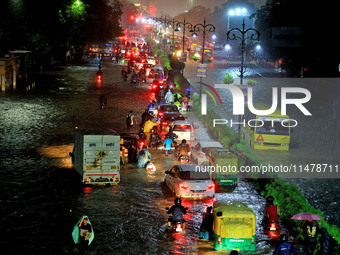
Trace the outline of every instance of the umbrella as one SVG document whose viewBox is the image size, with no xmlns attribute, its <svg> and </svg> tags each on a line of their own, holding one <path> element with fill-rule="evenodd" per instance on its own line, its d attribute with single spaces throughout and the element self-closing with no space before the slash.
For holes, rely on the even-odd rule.
<svg viewBox="0 0 340 255">
<path fill-rule="evenodd" d="M 194 89 L 189 87 L 190 88 L 183 89 L 186 91 L 196 91 Z"/>
<path fill-rule="evenodd" d="M 311 221 L 318 220 L 322 220 L 322 218 L 321 218 L 317 215 L 311 213 L 305 212 L 303 213 L 297 214 L 292 217 L 291 219 L 298 220 L 307 220 Z"/>
</svg>

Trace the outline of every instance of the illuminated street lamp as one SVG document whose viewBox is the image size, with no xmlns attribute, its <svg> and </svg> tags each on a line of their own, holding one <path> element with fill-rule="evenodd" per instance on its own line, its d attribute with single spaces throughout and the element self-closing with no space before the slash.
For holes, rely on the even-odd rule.
<svg viewBox="0 0 340 255">
<path fill-rule="evenodd" d="M 203 36 L 202 51 L 202 59 L 201 63 L 204 64 L 205 45 L 205 37 L 207 32 L 209 32 L 215 34 L 215 26 L 211 24 L 206 24 L 206 20 L 204 17 L 204 23 L 202 24 L 196 24 L 193 28 L 193 32 L 192 36 L 197 36 L 197 33 L 195 32 L 202 32 Z M 201 94 L 202 88 L 201 90 L 202 82 L 202 77 L 200 77 L 200 97 L 201 99 Z"/>
<path fill-rule="evenodd" d="M 190 29 L 189 32 L 193 33 L 194 31 L 192 30 L 193 26 L 191 23 L 187 22 L 186 23 L 185 17 L 183 21 L 184 22 L 177 22 L 175 31 L 180 31 L 180 30 L 183 26 L 183 30 L 182 45 L 182 51 L 184 54 L 185 42 L 185 36 L 186 28 Z"/>
</svg>

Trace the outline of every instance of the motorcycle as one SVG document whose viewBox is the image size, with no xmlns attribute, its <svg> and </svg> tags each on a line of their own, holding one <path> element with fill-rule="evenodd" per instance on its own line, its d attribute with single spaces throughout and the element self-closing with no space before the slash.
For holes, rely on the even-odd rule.
<svg viewBox="0 0 340 255">
<path fill-rule="evenodd" d="M 126 70 L 124 73 L 123 71 L 121 75 L 125 83 L 127 80 L 128 76 Z"/>
<path fill-rule="evenodd" d="M 137 143 L 139 151 L 143 150 L 143 148 L 146 144 L 146 140 L 144 139 L 139 139 Z"/>
<path fill-rule="evenodd" d="M 179 161 L 183 164 L 185 164 L 189 162 L 189 156 L 185 155 L 182 155 L 179 157 Z"/>
<path fill-rule="evenodd" d="M 102 84 L 103 78 L 103 73 L 100 73 L 98 71 L 96 76 L 98 77 L 96 79 L 98 84 Z"/>
<path fill-rule="evenodd" d="M 183 231 L 185 228 L 185 223 L 180 221 L 173 222 L 172 217 L 171 215 L 168 219 L 168 226 L 171 231 L 176 232 L 183 232 Z M 167 207 L 164 209 L 169 210 L 169 208 Z M 185 209 L 188 210 L 188 208 Z"/>
<path fill-rule="evenodd" d="M 279 226 L 277 222 L 267 222 L 269 223 L 265 224 L 265 230 L 267 233 L 269 237 L 276 238 L 280 236 L 280 230 Z"/>
</svg>

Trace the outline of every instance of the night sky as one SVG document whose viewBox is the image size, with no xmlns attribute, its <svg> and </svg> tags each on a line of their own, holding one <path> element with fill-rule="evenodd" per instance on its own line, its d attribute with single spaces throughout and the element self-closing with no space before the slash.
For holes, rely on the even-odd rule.
<svg viewBox="0 0 340 255">
<path fill-rule="evenodd" d="M 229 1 L 226 0 L 130 0 L 130 2 L 136 3 L 147 2 L 151 2 L 156 3 L 157 9 L 157 13 L 159 14 L 161 13 L 168 14 L 171 16 L 175 16 L 179 14 L 184 12 L 184 11 L 193 7 L 197 5 L 202 5 L 211 8 L 212 12 L 214 10 L 215 6 L 217 6 L 225 3 Z M 265 4 L 266 0 L 253 0 L 257 8 L 258 7 L 262 5 Z"/>
</svg>

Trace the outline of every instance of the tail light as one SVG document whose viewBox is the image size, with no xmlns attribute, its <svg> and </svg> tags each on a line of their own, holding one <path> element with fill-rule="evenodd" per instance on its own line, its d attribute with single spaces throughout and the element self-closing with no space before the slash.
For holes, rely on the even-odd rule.
<svg viewBox="0 0 340 255">
<path fill-rule="evenodd" d="M 153 89 L 157 88 L 157 85 L 153 85 L 152 87 Z"/>
<path fill-rule="evenodd" d="M 159 80 L 159 84 L 163 84 L 165 82 L 161 80 L 160 82 Z"/>
<path fill-rule="evenodd" d="M 221 241 L 221 237 L 218 237 L 218 244 L 219 244 L 223 243 Z"/>
<path fill-rule="evenodd" d="M 115 183 L 116 182 L 119 182 L 119 178 L 114 178 Z"/>
<path fill-rule="evenodd" d="M 275 223 L 271 223 L 270 227 L 275 228 L 276 226 L 276 224 Z"/>
<path fill-rule="evenodd" d="M 163 116 L 163 113 L 161 112 L 157 115 L 162 116 Z"/>
<path fill-rule="evenodd" d="M 189 188 L 189 186 L 185 184 L 179 184 L 179 188 L 183 190 L 188 190 Z"/>
<path fill-rule="evenodd" d="M 86 182 L 90 182 L 90 178 L 86 178 L 85 181 Z"/>
<path fill-rule="evenodd" d="M 204 158 L 204 154 L 203 153 L 199 153 L 198 155 L 200 158 Z"/>
<path fill-rule="evenodd" d="M 124 154 L 127 155 L 128 155 L 128 151 L 125 151 Z"/>
<path fill-rule="evenodd" d="M 212 184 L 210 186 L 209 184 L 206 190 L 206 191 L 210 191 L 214 190 L 215 186 L 216 185 Z"/>
<path fill-rule="evenodd" d="M 212 61 L 214 58 L 215 57 L 211 57 Z"/>
<path fill-rule="evenodd" d="M 162 122 L 163 127 L 164 126 L 169 124 L 166 122 Z"/>
</svg>

